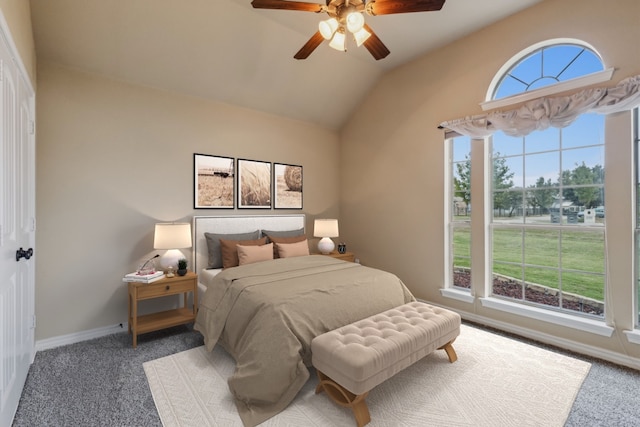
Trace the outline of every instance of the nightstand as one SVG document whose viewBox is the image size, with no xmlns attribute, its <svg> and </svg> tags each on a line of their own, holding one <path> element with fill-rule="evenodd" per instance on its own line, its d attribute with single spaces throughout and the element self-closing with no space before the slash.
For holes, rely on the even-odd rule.
<svg viewBox="0 0 640 427">
<path fill-rule="evenodd" d="M 355 253 L 351 252 L 340 253 L 336 251 L 334 251 L 328 254 L 321 254 L 327 256 L 328 256 L 350 262 L 355 262 Z"/>
<path fill-rule="evenodd" d="M 137 348 L 137 336 L 141 334 L 183 324 L 194 322 L 196 317 L 198 304 L 197 275 L 193 272 L 189 272 L 184 276 L 175 276 L 171 278 L 164 278 L 149 284 L 134 282 L 128 282 L 128 332 L 133 335 L 133 347 Z M 183 294 L 183 306 L 179 308 L 140 316 L 138 314 L 138 302 L 144 300 L 179 294 Z M 193 307 L 188 307 L 188 293 L 193 294 Z"/>
</svg>

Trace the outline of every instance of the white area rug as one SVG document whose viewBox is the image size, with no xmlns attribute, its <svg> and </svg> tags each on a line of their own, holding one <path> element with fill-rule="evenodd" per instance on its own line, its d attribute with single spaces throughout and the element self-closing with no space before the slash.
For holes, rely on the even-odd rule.
<svg viewBox="0 0 640 427">
<path fill-rule="evenodd" d="M 590 368 L 588 363 L 463 325 L 461 333 L 454 344 L 459 360 L 450 365 L 444 351 L 437 351 L 411 366 L 372 390 L 367 399 L 372 421 L 369 426 L 485 426 L 489 427 L 516 426 L 563 426 L 577 393 Z M 201 347 L 145 363 L 144 368 L 162 422 L 165 427 L 185 426 L 242 426 L 225 380 L 234 372 L 235 363 L 228 354 L 217 346 L 211 354 Z M 316 395 L 314 391 L 317 379 L 313 371 L 312 377 L 287 409 L 261 426 L 356 426 L 352 412 L 335 404 L 323 393 Z"/>
</svg>

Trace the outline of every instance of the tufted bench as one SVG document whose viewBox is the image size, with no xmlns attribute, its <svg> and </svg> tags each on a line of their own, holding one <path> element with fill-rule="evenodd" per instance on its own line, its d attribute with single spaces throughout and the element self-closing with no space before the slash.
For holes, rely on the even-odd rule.
<svg viewBox="0 0 640 427">
<path fill-rule="evenodd" d="M 460 332 L 461 319 L 457 313 L 420 302 L 411 302 L 323 334 L 313 339 L 311 344 L 312 362 L 318 373 L 319 383 L 316 389 L 316 394 L 324 390 L 337 404 L 353 409 L 358 427 L 366 425 L 371 419 L 365 399 L 371 389 L 410 365 L 437 349 L 445 350 L 451 364 L 458 359 L 452 344 Z"/>
</svg>

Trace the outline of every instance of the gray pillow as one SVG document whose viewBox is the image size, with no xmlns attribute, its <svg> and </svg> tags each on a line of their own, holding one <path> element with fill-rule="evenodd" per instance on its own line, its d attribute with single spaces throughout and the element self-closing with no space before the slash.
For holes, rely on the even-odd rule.
<svg viewBox="0 0 640 427">
<path fill-rule="evenodd" d="M 262 236 L 266 236 L 267 237 L 271 236 L 276 237 L 294 237 L 306 234 L 305 233 L 304 228 L 300 228 L 300 229 L 293 230 L 279 231 L 261 230 Z"/>
<path fill-rule="evenodd" d="M 231 240 L 254 240 L 259 238 L 259 230 L 247 233 L 229 234 L 204 233 L 207 242 L 208 250 L 208 268 L 223 268 L 220 239 Z"/>
</svg>

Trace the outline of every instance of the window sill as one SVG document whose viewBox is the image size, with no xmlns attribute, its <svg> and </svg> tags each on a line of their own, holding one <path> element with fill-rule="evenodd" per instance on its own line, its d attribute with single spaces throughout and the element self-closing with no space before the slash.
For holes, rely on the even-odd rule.
<svg viewBox="0 0 640 427">
<path fill-rule="evenodd" d="M 558 312 L 532 307 L 495 298 L 487 297 L 489 298 L 480 298 L 483 307 L 485 307 L 542 321 L 606 337 L 611 337 L 614 331 L 614 328 L 607 326 L 604 321 L 589 319 Z M 640 340 L 640 331 L 638 337 Z"/>
<path fill-rule="evenodd" d="M 472 303 L 475 301 L 475 297 L 468 292 L 460 290 L 449 288 L 445 288 L 440 290 L 442 296 L 460 301 L 468 303 Z"/>
<path fill-rule="evenodd" d="M 640 344 L 640 330 L 636 329 L 632 330 L 627 330 L 623 331 L 624 333 L 627 337 L 628 342 L 635 344 Z"/>
</svg>

